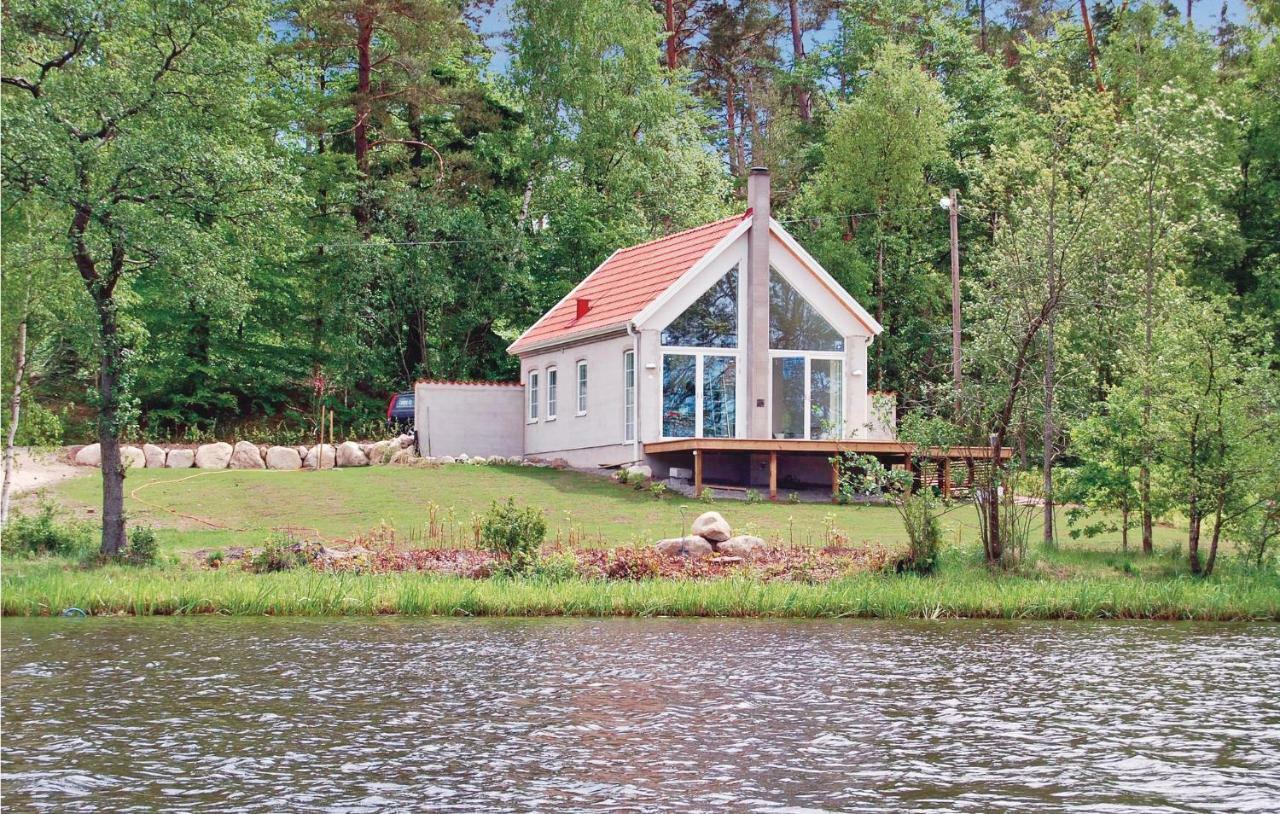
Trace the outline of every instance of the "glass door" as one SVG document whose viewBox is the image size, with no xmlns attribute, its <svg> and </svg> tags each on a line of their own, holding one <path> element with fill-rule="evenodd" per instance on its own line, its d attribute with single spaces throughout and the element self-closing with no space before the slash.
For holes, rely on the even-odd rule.
<svg viewBox="0 0 1280 814">
<path fill-rule="evenodd" d="M 843 436 L 843 410 L 842 361 L 837 358 L 827 358 L 811 355 L 790 355 L 778 354 L 771 357 L 771 431 L 773 439 L 837 439 Z"/>
</svg>

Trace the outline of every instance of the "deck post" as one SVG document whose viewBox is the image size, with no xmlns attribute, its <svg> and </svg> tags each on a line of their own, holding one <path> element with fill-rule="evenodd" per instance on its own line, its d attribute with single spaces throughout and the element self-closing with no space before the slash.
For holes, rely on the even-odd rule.
<svg viewBox="0 0 1280 814">
<path fill-rule="evenodd" d="M 948 457 L 942 459 L 942 463 L 939 476 L 940 482 L 939 486 L 941 493 L 944 498 L 949 499 L 951 494 L 952 481 L 951 472 L 951 459 Z"/>
<path fill-rule="evenodd" d="M 975 479 L 975 466 L 974 461 L 971 457 L 966 460 L 967 475 L 965 484 L 966 488 L 972 489 Z"/>
<path fill-rule="evenodd" d="M 769 500 L 777 500 L 777 451 L 771 451 L 769 462 Z"/>
<path fill-rule="evenodd" d="M 701 450 L 693 450 L 694 462 L 694 497 L 701 497 L 703 489 L 703 467 L 702 454 Z"/>
<path fill-rule="evenodd" d="M 839 495 L 840 479 L 839 460 L 839 456 L 833 456 L 831 463 L 832 477 L 832 501 L 835 502 Z"/>
</svg>

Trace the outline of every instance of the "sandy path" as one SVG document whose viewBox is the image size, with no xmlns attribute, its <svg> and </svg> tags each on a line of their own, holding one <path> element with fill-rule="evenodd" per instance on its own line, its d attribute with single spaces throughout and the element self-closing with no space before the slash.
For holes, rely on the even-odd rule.
<svg viewBox="0 0 1280 814">
<path fill-rule="evenodd" d="M 52 452 L 34 452 L 29 448 L 16 448 L 11 488 L 14 496 L 44 488 L 66 479 L 98 471 L 91 467 L 79 467 L 66 463 L 60 451 Z"/>
</svg>

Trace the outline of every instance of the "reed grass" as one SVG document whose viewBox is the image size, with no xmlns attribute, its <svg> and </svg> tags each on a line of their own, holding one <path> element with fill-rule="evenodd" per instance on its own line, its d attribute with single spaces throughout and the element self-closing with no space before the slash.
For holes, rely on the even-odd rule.
<svg viewBox="0 0 1280 814">
<path fill-rule="evenodd" d="M 396 614 L 430 616 L 637 616 L 841 618 L 1161 619 L 1166 620 L 1280 620 L 1280 583 L 1274 574 L 1234 574 L 1207 580 L 1185 577 L 1152 580 L 1128 577 L 1076 577 L 1059 581 L 966 569 L 929 577 L 866 574 L 821 584 L 769 582 L 740 578 L 698 581 L 666 579 L 632 581 L 444 578 L 412 573 L 362 575 L 317 573 L 307 570 L 258 575 L 237 571 L 209 571 L 187 568 L 135 568 L 116 566 L 80 570 L 50 559 L 4 574 L 3 614 L 25 616 L 56 615 L 68 608 L 79 608 L 92 615 L 185 615 L 190 614 L 336 616 Z"/>
</svg>

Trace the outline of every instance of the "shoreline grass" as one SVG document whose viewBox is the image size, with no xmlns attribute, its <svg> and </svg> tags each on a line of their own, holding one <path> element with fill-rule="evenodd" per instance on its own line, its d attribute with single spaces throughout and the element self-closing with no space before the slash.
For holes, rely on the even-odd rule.
<svg viewBox="0 0 1280 814">
<path fill-rule="evenodd" d="M 734 577 L 711 580 L 650 579 L 634 581 L 452 578 L 409 573 L 373 574 L 328 574 L 305 570 L 259 575 L 242 572 L 108 566 L 90 570 L 68 568 L 51 559 L 3 576 L 3 615 L 8 616 L 49 616 L 74 607 L 93 615 L 185 615 L 196 614 L 310 616 L 396 615 L 427 616 L 651 616 L 805 618 L 1141 619 L 1219 621 L 1280 621 L 1280 584 L 1270 575 L 1231 575 L 1204 580 L 1188 577 L 1161 579 L 1077 577 L 1059 581 L 972 571 L 926 577 L 864 574 L 818 584 L 770 582 Z"/>
</svg>

